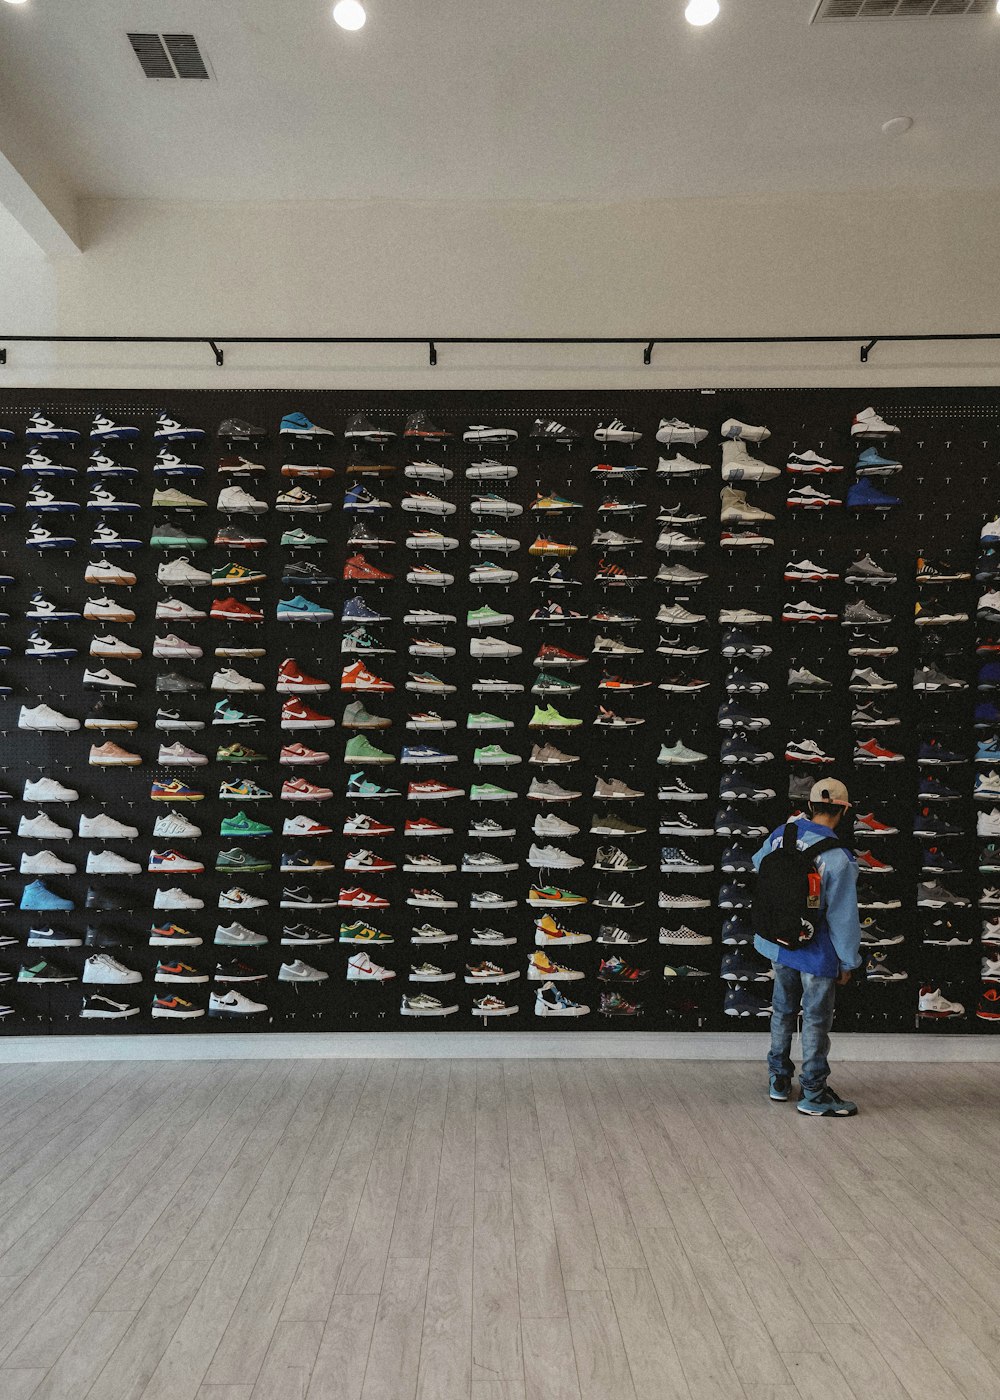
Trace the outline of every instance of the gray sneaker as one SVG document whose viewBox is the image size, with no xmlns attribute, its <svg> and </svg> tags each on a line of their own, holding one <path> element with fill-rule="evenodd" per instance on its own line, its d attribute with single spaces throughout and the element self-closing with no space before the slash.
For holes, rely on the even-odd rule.
<svg viewBox="0 0 1000 1400">
<path fill-rule="evenodd" d="M 913 690 L 922 691 L 958 690 L 968 689 L 968 682 L 951 677 L 931 664 L 916 669 L 914 673 Z"/>
<path fill-rule="evenodd" d="M 814 691 L 831 689 L 834 683 L 821 677 L 804 667 L 802 668 L 790 668 L 788 675 L 788 684 L 789 688 Z"/>
<path fill-rule="evenodd" d="M 884 624 L 891 621 L 891 616 L 874 609 L 861 598 L 848 603 L 845 607 L 842 619 L 842 625 L 869 625 Z"/>
<path fill-rule="evenodd" d="M 844 574 L 845 580 L 852 580 L 858 583 L 868 582 L 878 584 L 891 584 L 897 582 L 897 575 L 883 568 L 871 558 L 870 554 L 865 553 L 862 557 L 852 562 L 846 569 Z"/>
<path fill-rule="evenodd" d="M 967 897 L 950 892 L 938 879 L 917 884 L 917 905 L 921 907 L 940 908 L 948 905 L 957 906 L 968 906 L 970 902 Z"/>
</svg>

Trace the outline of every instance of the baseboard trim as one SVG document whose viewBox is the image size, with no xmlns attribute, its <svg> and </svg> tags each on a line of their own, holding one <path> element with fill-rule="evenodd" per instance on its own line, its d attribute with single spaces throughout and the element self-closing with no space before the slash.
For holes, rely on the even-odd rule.
<svg viewBox="0 0 1000 1400">
<path fill-rule="evenodd" d="M 580 1031 L 569 1035 L 540 1032 L 428 1033 L 250 1034 L 112 1037 L 72 1036 L 0 1038 L 0 1063 L 63 1062 L 76 1061 L 338 1059 L 418 1058 L 551 1059 L 606 1058 L 610 1059 L 761 1060 L 766 1052 L 767 1035 L 763 1032 L 629 1034 Z M 981 1036 L 846 1033 L 834 1036 L 833 1058 L 843 1061 L 896 1062 L 1000 1062 L 1000 1039 Z"/>
</svg>

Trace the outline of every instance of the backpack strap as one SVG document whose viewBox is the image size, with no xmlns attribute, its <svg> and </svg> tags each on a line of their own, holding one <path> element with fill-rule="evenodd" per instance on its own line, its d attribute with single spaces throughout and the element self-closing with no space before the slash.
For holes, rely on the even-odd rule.
<svg viewBox="0 0 1000 1400">
<path fill-rule="evenodd" d="M 837 836 L 832 836 L 822 839 L 807 847 L 804 853 L 814 857 L 822 854 L 831 849 L 838 848 L 846 851 L 846 848 Z"/>
<path fill-rule="evenodd" d="M 781 844 L 783 849 L 793 849 L 797 848 L 797 844 L 798 828 L 793 820 L 789 820 L 786 824 L 783 831 Z"/>
</svg>

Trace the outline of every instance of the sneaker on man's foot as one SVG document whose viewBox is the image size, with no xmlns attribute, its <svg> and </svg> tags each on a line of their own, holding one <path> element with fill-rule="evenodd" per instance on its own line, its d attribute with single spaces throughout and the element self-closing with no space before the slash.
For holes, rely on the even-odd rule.
<svg viewBox="0 0 1000 1400">
<path fill-rule="evenodd" d="M 811 1116 L 855 1116 L 858 1111 L 856 1103 L 841 1099 L 828 1085 L 816 1091 L 804 1091 L 796 1107 L 798 1112 Z"/>
<path fill-rule="evenodd" d="M 769 1080 L 769 1097 L 772 1101 L 783 1102 L 788 1101 L 790 1090 L 790 1079 L 788 1075 L 771 1074 Z"/>
</svg>

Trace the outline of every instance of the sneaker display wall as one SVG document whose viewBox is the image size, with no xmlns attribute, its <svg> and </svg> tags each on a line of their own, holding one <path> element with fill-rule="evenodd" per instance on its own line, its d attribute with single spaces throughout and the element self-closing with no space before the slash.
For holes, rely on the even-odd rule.
<svg viewBox="0 0 1000 1400">
<path fill-rule="evenodd" d="M 504 1028 L 675 1030 L 766 1029 L 771 977 L 750 941 L 754 851 L 824 772 L 844 778 L 855 802 L 844 839 L 857 842 L 864 966 L 838 998 L 839 1029 L 987 1033 L 1000 1024 L 1000 499 L 994 490 L 988 390 L 789 391 L 439 394 L 424 404 L 408 393 L 45 392 L 14 390 L 0 396 L 0 477 L 6 551 L 0 577 L 0 717 L 7 739 L 0 785 L 0 977 L 11 983 L 0 1031 L 104 1034 Z"/>
</svg>

